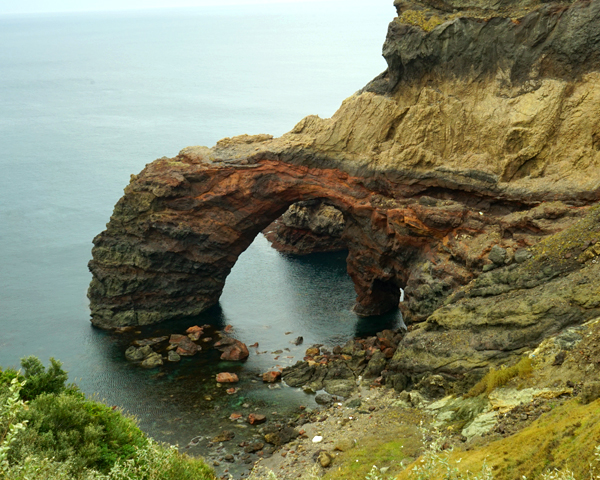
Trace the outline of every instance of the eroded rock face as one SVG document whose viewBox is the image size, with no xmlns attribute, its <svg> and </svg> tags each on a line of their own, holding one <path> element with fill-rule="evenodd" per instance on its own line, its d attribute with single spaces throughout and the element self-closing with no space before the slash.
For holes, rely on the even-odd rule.
<svg viewBox="0 0 600 480">
<path fill-rule="evenodd" d="M 407 323 L 427 321 L 421 328 L 410 331 L 390 362 L 398 376 L 434 371 L 457 376 L 470 369 L 482 369 L 536 345 L 545 336 L 597 314 L 597 238 L 588 238 L 574 226 L 583 218 L 593 218 L 600 191 L 600 0 L 570 5 L 500 2 L 494 7 L 475 1 L 458 6 L 448 2 L 397 4 L 400 17 L 391 23 L 383 52 L 389 68 L 362 91 L 346 100 L 332 118 L 305 117 L 291 132 L 277 139 L 267 135 L 223 138 L 214 148 L 188 147 L 173 159 L 161 158 L 133 177 L 104 232 L 94 239 L 90 297 L 93 323 L 103 328 L 145 324 L 197 314 L 217 302 L 231 267 L 257 234 L 294 207 L 278 222 L 294 232 L 315 227 L 298 207 L 330 209 L 331 218 L 342 216 L 343 221 L 329 223 L 348 250 L 348 270 L 357 291 L 356 313 L 376 315 L 397 307 L 400 287 L 405 287 L 406 300 L 401 306 Z M 560 231 L 587 238 L 586 244 L 543 250 L 557 238 L 570 242 Z M 587 231 L 597 232 L 591 222 Z"/>
<path fill-rule="evenodd" d="M 320 201 L 316 200 L 295 203 L 278 219 L 266 228 L 263 232 L 274 248 L 283 253 L 300 255 L 318 252 L 332 252 L 346 249 L 346 244 L 342 237 L 345 226 L 344 214 L 332 205 L 328 205 Z"/>
</svg>

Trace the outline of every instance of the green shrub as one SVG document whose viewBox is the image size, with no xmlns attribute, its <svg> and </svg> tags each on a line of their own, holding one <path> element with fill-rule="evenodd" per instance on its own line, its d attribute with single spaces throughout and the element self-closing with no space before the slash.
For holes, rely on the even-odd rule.
<svg viewBox="0 0 600 480">
<path fill-rule="evenodd" d="M 59 362 L 51 358 L 51 365 L 47 371 L 36 357 L 28 357 L 21 362 L 25 371 L 23 375 L 13 370 L 0 371 L 0 480 L 190 480 L 215 480 L 212 470 L 200 459 L 193 459 L 178 453 L 176 447 L 165 447 L 150 440 L 141 432 L 132 419 L 126 417 L 118 410 L 88 399 L 74 386 L 66 386 L 67 377 Z M 26 396 L 33 399 L 28 402 L 22 399 Z M 28 393 L 23 393 L 31 381 Z"/>
<path fill-rule="evenodd" d="M 70 392 L 64 392 L 59 394 L 43 393 L 30 402 L 28 410 L 22 413 L 21 418 L 29 423 L 26 433 L 22 436 L 12 452 L 13 460 L 17 461 L 33 454 L 55 459 L 62 462 L 69 460 L 76 470 L 90 468 L 107 473 L 117 460 L 130 458 L 138 447 L 144 446 L 147 440 L 131 419 L 105 405 L 85 399 L 83 395 Z"/>
<path fill-rule="evenodd" d="M 24 370 L 23 376 L 26 382 L 22 390 L 22 398 L 25 400 L 31 400 L 44 393 L 52 394 L 53 393 L 57 394 L 65 390 L 68 377 L 67 373 L 62 368 L 62 364 L 53 358 L 50 358 L 50 365 L 47 371 L 39 359 L 33 356 L 29 356 L 21 359 L 21 365 Z"/>
<path fill-rule="evenodd" d="M 68 374 L 62 369 L 62 363 L 50 357 L 50 365 L 47 370 L 36 356 L 30 356 L 21 359 L 21 364 L 23 372 L 12 369 L 0 370 L 0 385 L 9 385 L 13 379 L 17 379 L 21 382 L 26 381 L 20 391 L 21 398 L 26 401 L 32 400 L 42 393 L 59 393 L 67 389 L 78 390 L 74 385 L 67 386 L 66 382 L 68 378 Z"/>
</svg>

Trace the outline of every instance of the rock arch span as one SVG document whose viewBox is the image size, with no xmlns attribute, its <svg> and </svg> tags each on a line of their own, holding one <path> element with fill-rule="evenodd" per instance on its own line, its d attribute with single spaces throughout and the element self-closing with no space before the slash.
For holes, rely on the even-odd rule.
<svg viewBox="0 0 600 480">
<path fill-rule="evenodd" d="M 91 303 L 92 323 L 101 327 L 149 324 L 180 317 L 196 315 L 218 302 L 227 277 L 239 256 L 262 230 L 279 217 L 296 201 L 320 199 L 340 210 L 346 218 L 344 236 L 349 248 L 348 270 L 357 291 L 356 313 L 363 315 L 376 315 L 398 307 L 400 282 L 407 281 L 399 263 L 385 256 L 385 245 L 370 235 L 382 221 L 373 210 L 373 192 L 358 178 L 336 169 L 309 168 L 274 160 L 212 162 L 202 150 L 187 149 L 174 159 L 160 159 L 147 166 L 138 176 L 134 176 L 116 206 L 106 230 L 94 239 L 93 258 L 89 265 L 93 277 L 88 294 Z"/>
</svg>

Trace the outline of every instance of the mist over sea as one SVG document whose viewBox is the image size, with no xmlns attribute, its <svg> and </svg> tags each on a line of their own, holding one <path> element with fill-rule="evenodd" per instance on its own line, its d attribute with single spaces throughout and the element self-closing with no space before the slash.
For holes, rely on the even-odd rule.
<svg viewBox="0 0 600 480">
<path fill-rule="evenodd" d="M 50 15 L 0 16 L 0 366 L 17 366 L 21 357 L 35 354 L 46 364 L 50 356 L 61 360 L 72 378 L 86 392 L 135 414 L 144 429 L 160 440 L 183 443 L 208 424 L 196 413 L 212 386 L 210 375 L 220 368 L 213 357 L 189 359 L 159 374 L 127 363 L 122 354 L 127 345 L 116 336 L 90 327 L 86 291 L 91 278 L 87 269 L 93 237 L 102 231 L 129 178 L 157 157 L 172 156 L 187 145 L 212 145 L 220 138 L 247 133 L 282 135 L 309 113 L 329 118 L 344 100 L 386 68 L 380 52 L 388 25 L 395 15 L 391 0 L 319 2 L 273 5 Z M 351 313 L 355 291 L 345 272 L 345 253 L 295 258 L 280 255 L 260 236 L 234 267 L 219 306 L 197 322 L 234 325 L 237 337 L 249 344 L 259 340 L 262 351 L 289 348 L 290 363 L 301 356 L 308 343 L 335 344 L 374 328 Z M 270 405 L 285 402 L 298 393 L 286 388 L 273 391 L 242 382 L 247 401 L 259 401 Z M 273 364 L 273 355 L 252 356 L 242 370 L 257 373 Z M 302 334 L 306 344 L 294 350 L 288 341 Z M 381 320 L 387 327 L 397 321 L 394 314 Z M 160 326 L 172 332 L 189 325 Z M 143 334 L 154 334 L 159 330 L 148 328 Z"/>
</svg>

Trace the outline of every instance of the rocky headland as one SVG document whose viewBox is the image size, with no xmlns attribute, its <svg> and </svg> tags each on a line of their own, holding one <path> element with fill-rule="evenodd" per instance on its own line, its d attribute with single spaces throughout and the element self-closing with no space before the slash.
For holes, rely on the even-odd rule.
<svg viewBox="0 0 600 480">
<path fill-rule="evenodd" d="M 324 360 L 318 351 L 282 376 L 293 384 L 350 396 L 347 385 L 365 372 L 401 391 L 432 385 L 439 395 L 464 392 L 491 368 L 512 363 L 547 339 L 600 315 L 600 14 L 600 1 L 556 2 L 520 1 L 395 1 L 398 16 L 390 24 L 382 51 L 389 68 L 364 88 L 347 99 L 330 120 L 310 115 L 279 139 L 264 135 L 225 138 L 212 147 L 186 147 L 174 158 L 159 158 L 131 179 L 105 230 L 94 239 L 93 258 L 89 265 L 93 278 L 89 291 L 93 325 L 103 328 L 143 325 L 195 315 L 217 303 L 227 276 L 237 259 L 262 230 L 280 251 L 298 253 L 348 248 L 347 268 L 356 288 L 356 314 L 374 316 L 400 307 L 409 330 L 403 335 L 387 334 L 367 345 L 345 345 Z M 406 301 L 399 303 L 401 287 Z"/>
</svg>

